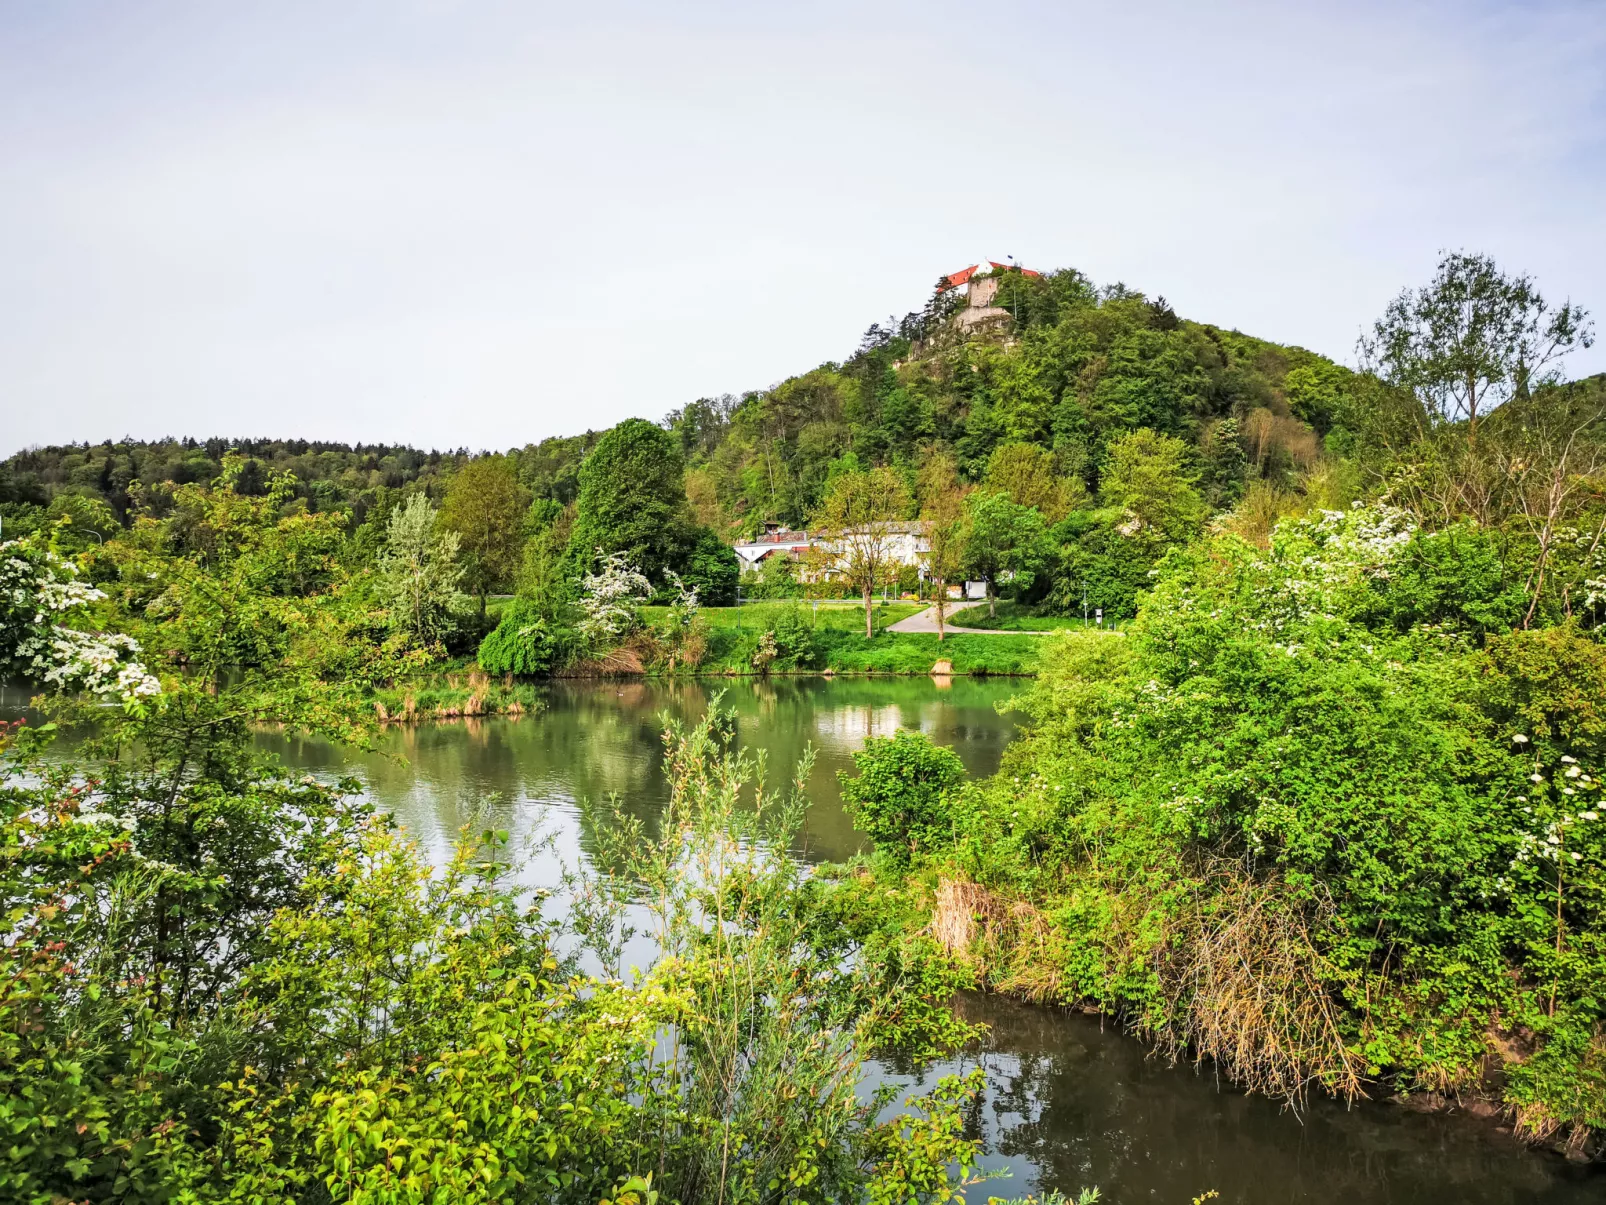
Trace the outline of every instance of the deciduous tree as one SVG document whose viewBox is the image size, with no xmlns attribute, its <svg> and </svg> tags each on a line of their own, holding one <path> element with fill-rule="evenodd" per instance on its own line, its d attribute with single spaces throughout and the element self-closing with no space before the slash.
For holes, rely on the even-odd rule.
<svg viewBox="0 0 1606 1205">
<path fill-rule="evenodd" d="M 681 569 L 697 535 L 689 514 L 681 452 L 673 436 L 655 423 L 631 418 L 606 433 L 580 467 L 576 519 L 569 546 L 577 573 L 593 565 L 599 548 L 604 553 L 621 553 L 655 584 L 663 584 L 665 568 Z"/>
<path fill-rule="evenodd" d="M 393 628 L 420 647 L 440 643 L 455 627 L 455 617 L 468 602 L 458 590 L 463 572 L 458 560 L 459 535 L 439 524 L 437 511 L 422 493 L 415 493 L 392 511 L 385 549 L 380 558 L 381 579 Z"/>
<path fill-rule="evenodd" d="M 1036 508 L 1050 524 L 1058 522 L 1083 501 L 1085 490 L 1080 480 L 1060 476 L 1056 471 L 1053 454 L 1040 445 L 1022 442 L 999 445 L 989 458 L 983 482 L 987 488 L 1005 493 L 1017 504 Z"/>
<path fill-rule="evenodd" d="M 480 616 L 484 617 L 487 592 L 511 583 L 518 570 L 525 535 L 524 522 L 531 501 L 520 483 L 513 465 L 506 457 L 487 455 L 466 462 L 451 478 L 440 516 L 446 527 L 458 535 L 464 586 L 478 598 Z"/>
<path fill-rule="evenodd" d="M 1099 489 L 1106 505 L 1122 507 L 1130 514 L 1125 536 L 1175 544 L 1189 540 L 1200 532 L 1207 510 L 1194 484 L 1197 477 L 1188 465 L 1188 447 L 1178 438 L 1162 435 L 1148 428 L 1140 428 L 1111 443 Z"/>
<path fill-rule="evenodd" d="M 996 615 L 997 586 L 1003 578 L 1031 578 L 1046 556 L 1045 529 L 1042 515 L 1033 508 L 1019 505 L 1002 492 L 979 490 L 965 498 L 962 533 L 964 562 L 967 571 L 987 583 L 989 615 Z"/>
<path fill-rule="evenodd" d="M 1442 256 L 1433 280 L 1422 289 L 1401 291 L 1360 344 L 1361 362 L 1388 382 L 1414 391 L 1428 413 L 1441 422 L 1467 422 L 1468 441 L 1475 444 L 1480 418 L 1509 399 L 1557 379 L 1558 361 L 1574 348 L 1591 346 L 1594 337 L 1587 311 L 1568 302 L 1553 310 L 1527 274 L 1506 275 L 1490 257 L 1453 251 Z"/>
<path fill-rule="evenodd" d="M 944 639 L 948 583 L 962 578 L 964 569 L 964 504 L 965 489 L 959 480 L 955 460 L 947 454 L 939 454 L 932 457 L 921 471 L 919 481 L 921 516 L 927 525 L 927 541 L 926 568 L 932 584 L 939 643 Z"/>
<path fill-rule="evenodd" d="M 872 597 L 874 589 L 895 574 L 894 548 L 901 536 L 891 525 L 909 509 L 910 499 L 900 474 L 885 466 L 867 471 L 849 471 L 834 477 L 814 522 L 826 539 L 826 555 L 830 569 L 860 591 L 864 603 L 866 639 L 873 637 Z"/>
</svg>

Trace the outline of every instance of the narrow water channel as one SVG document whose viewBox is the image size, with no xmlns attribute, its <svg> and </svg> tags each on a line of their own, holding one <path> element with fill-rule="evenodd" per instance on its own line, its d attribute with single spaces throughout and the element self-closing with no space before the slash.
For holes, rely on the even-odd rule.
<svg viewBox="0 0 1606 1205">
<path fill-rule="evenodd" d="M 1317 1101 L 1300 1116 L 1217 1083 L 1207 1068 L 1172 1067 L 1147 1055 L 1144 1046 L 1091 1016 L 977 996 L 961 1002 L 966 1014 L 992 1027 L 985 1053 L 928 1068 L 875 1067 L 876 1075 L 916 1089 L 979 1059 L 989 1072 L 989 1089 L 970 1119 L 987 1144 L 987 1167 L 1011 1174 L 974 1190 L 971 1199 L 1098 1185 L 1108 1202 L 1184 1205 L 1210 1188 L 1237 1205 L 1363 1205 L 1576 1203 L 1606 1201 L 1606 1177 L 1524 1148 L 1493 1124 L 1455 1115 L 1427 1116 L 1379 1103 L 1350 1109 Z M 522 839 L 544 831 L 550 840 L 526 870 L 536 881 L 551 875 L 557 862 L 584 856 L 590 841 L 575 807 L 578 799 L 615 797 L 650 825 L 668 794 L 660 769 L 662 715 L 695 718 L 706 709 L 719 684 L 552 683 L 541 715 L 392 728 L 376 753 L 356 754 L 320 743 L 264 735 L 263 742 L 293 767 L 322 775 L 352 774 L 431 851 L 443 854 L 464 825 L 493 820 Z M 765 752 L 775 781 L 783 781 L 807 746 L 816 750 L 809 815 L 798 852 L 812 860 L 841 860 L 862 846 L 841 808 L 835 778 L 865 737 L 912 727 L 957 750 L 973 774 L 993 773 L 1016 725 L 995 706 L 1021 689 L 1021 682 L 960 678 L 943 687 L 926 680 L 808 678 L 734 682 L 723 688 L 744 746 Z"/>
</svg>

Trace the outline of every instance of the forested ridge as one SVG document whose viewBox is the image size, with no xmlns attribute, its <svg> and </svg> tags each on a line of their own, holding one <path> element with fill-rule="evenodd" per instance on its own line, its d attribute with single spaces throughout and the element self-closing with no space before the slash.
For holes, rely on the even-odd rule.
<svg viewBox="0 0 1606 1205">
<path fill-rule="evenodd" d="M 982 1079 L 949 1079 L 893 1117 L 858 1093 L 867 1057 L 884 1052 L 918 1063 L 977 1036 L 948 1005 L 962 987 L 1100 1011 L 1179 1059 L 1208 1059 L 1235 1083 L 1297 1105 L 1311 1094 L 1482 1103 L 1525 1138 L 1586 1162 L 1606 1154 L 1606 379 L 1568 380 L 1565 356 L 1593 340 L 1589 315 L 1481 256 L 1446 253 L 1432 279 L 1394 299 L 1359 342 L 1356 368 L 1180 318 L 1162 301 L 1065 273 L 996 272 L 985 322 L 954 289 L 868 332 L 855 353 L 766 390 L 502 453 L 442 455 L 266 441 L 31 450 L 5 463 L 0 584 L 0 669 L 38 689 L 39 719 L 1 728 L 0 1190 L 21 1201 L 949 1201 L 979 1152 L 963 1126 Z M 516 882 L 506 833 L 466 831 L 452 864 L 435 868 L 349 783 L 294 777 L 251 743 L 264 724 L 362 746 L 382 723 L 541 707 L 532 679 L 555 675 L 815 672 L 1031 672 L 1014 704 L 1026 722 L 997 776 L 971 781 L 957 755 L 913 731 L 867 741 L 841 794 L 873 853 L 807 874 L 787 854 L 805 798 L 740 744 L 729 715 L 664 734 L 672 800 L 655 828 L 604 800 L 588 803 L 589 859 L 565 882 L 562 920 Z M 995 621 L 1076 629 L 1047 637 L 887 632 L 886 618 L 934 606 L 959 579 L 984 581 Z M 728 540 L 771 521 L 827 534 L 802 563 L 774 557 L 740 583 Z M 631 912 L 645 897 L 658 959 L 634 978 L 623 967 Z M 928 542 L 918 567 L 890 556 L 880 537 L 914 519 Z"/>
<path fill-rule="evenodd" d="M 1212 501 L 1230 500 L 1242 490 L 1244 467 L 1227 444 L 1236 439 L 1262 475 L 1309 466 L 1326 436 L 1347 440 L 1363 395 L 1355 374 L 1316 354 L 1180 319 L 1162 299 L 1151 301 L 1121 285 L 1096 291 L 1081 273 L 1066 271 L 1035 278 L 1007 276 L 998 302 L 1020 316 L 1009 335 L 960 341 L 942 328 L 954 307 L 938 293 L 923 311 L 871 326 L 855 353 L 764 390 L 692 402 L 666 416 L 690 472 L 687 487 L 698 513 L 729 535 L 749 534 L 766 519 L 802 525 L 818 504 L 833 465 L 849 454 L 864 465 L 887 463 L 912 469 L 933 449 L 951 449 L 964 479 L 979 480 L 997 446 L 1025 441 L 1053 452 L 1058 469 L 1096 488 L 1104 449 L 1114 434 L 1141 426 L 1185 438 L 1211 473 Z M 287 439 L 186 438 L 30 448 L 0 463 L 0 503 L 15 523 L 62 495 L 104 500 L 121 521 L 137 506 L 160 506 L 161 486 L 216 480 L 229 450 L 244 458 L 238 490 L 260 494 L 273 473 L 292 473 L 297 497 L 310 510 L 350 507 L 359 521 L 382 491 L 418 485 L 439 495 L 452 471 L 471 453 Z M 569 504 L 578 492 L 577 466 L 601 435 L 592 431 L 506 451 L 531 495 Z M 1219 429 L 1230 418 L 1238 430 Z"/>
</svg>

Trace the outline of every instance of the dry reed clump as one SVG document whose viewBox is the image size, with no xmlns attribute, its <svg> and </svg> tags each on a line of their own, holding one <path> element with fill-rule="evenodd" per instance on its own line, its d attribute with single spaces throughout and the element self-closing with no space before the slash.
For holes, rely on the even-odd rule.
<svg viewBox="0 0 1606 1205">
<path fill-rule="evenodd" d="M 1055 995 L 1061 979 L 1050 949 L 1053 932 L 1051 923 L 1037 908 L 1023 900 L 1009 900 L 972 881 L 940 879 L 929 932 L 948 955 L 966 961 L 993 989 L 1040 1002 Z"/>
<path fill-rule="evenodd" d="M 1302 909 L 1279 881 L 1254 879 L 1236 870 L 1225 870 L 1204 881 L 1214 890 L 1202 895 L 1157 970 L 1167 1002 L 1168 1021 L 1155 1036 L 1174 1058 L 1188 1052 L 1196 1060 L 1213 1058 L 1244 1088 L 1297 1103 L 1315 1082 L 1349 1102 L 1364 1096 L 1364 1062 L 1347 1047 L 1340 1008 L 1327 986 L 1333 975 L 1314 935 L 1337 919 L 1329 899 Z"/>
<path fill-rule="evenodd" d="M 1329 901 L 1308 909 L 1294 904 L 1279 881 L 1261 881 L 1229 868 L 1200 878 L 1195 890 L 1166 904 L 1128 882 L 1110 888 L 1112 907 L 1097 938 L 1109 967 L 1123 967 L 1147 959 L 1160 992 L 1159 1008 L 1134 1024 L 1172 1058 L 1213 1059 L 1241 1087 L 1297 1104 L 1315 1083 L 1349 1101 L 1364 1097 L 1364 1062 L 1347 1048 L 1341 1009 L 1326 986 L 1334 976 L 1314 937 L 1336 917 Z M 1063 959 L 1054 925 L 1040 909 L 966 880 L 942 879 L 928 931 L 949 955 L 964 960 L 991 989 L 1039 1001 L 1063 995 Z M 1170 917 L 1156 941 L 1155 916 Z M 1112 1000 L 1083 1001 L 1107 1008 Z"/>
</svg>

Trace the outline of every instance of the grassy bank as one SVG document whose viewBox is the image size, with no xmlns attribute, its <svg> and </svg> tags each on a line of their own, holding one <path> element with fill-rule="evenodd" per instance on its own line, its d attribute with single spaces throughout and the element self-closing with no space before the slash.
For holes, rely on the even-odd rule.
<svg viewBox="0 0 1606 1205">
<path fill-rule="evenodd" d="M 942 661 L 953 674 L 1021 675 L 1035 672 L 1041 638 L 1027 635 L 1011 636 L 951 635 L 940 643 L 934 633 L 892 633 L 887 627 L 924 609 L 925 603 L 878 603 L 872 612 L 876 635 L 867 641 L 863 633 L 863 609 L 856 604 L 822 603 L 817 609 L 808 603 L 781 601 L 730 608 L 704 608 L 704 646 L 695 666 L 677 668 L 676 673 L 715 675 L 766 673 L 869 673 L 927 675 Z M 655 657 L 653 647 L 644 641 L 637 659 L 645 672 L 668 672 L 664 662 Z M 649 624 L 662 623 L 665 611 L 649 608 L 643 616 Z"/>
<path fill-rule="evenodd" d="M 711 631 L 762 631 L 774 628 L 777 623 L 795 614 L 812 630 L 854 632 L 862 636 L 864 629 L 864 614 L 862 604 L 856 601 L 829 600 L 816 603 L 808 600 L 768 600 L 735 607 L 702 607 L 698 614 Z M 923 610 L 927 604 L 896 601 L 878 602 L 872 606 L 872 622 L 878 634 L 888 626 Z M 669 616 L 670 608 L 649 606 L 641 609 L 642 619 L 649 624 L 661 624 Z"/>
<path fill-rule="evenodd" d="M 952 626 L 1007 631 L 1050 631 L 1095 629 L 1098 625 L 1090 621 L 1085 623 L 1080 617 L 1040 614 L 1037 608 L 1022 605 L 1009 599 L 996 603 L 996 614 L 989 615 L 987 603 L 974 604 L 949 612 L 947 619 Z"/>
</svg>

